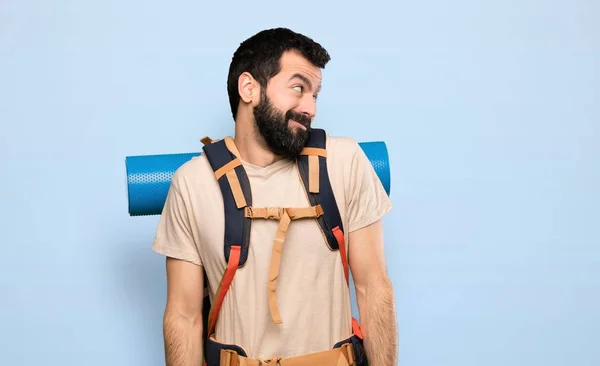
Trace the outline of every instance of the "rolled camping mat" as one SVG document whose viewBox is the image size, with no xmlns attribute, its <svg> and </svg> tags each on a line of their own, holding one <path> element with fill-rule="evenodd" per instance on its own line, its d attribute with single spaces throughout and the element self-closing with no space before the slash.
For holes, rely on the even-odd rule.
<svg viewBox="0 0 600 366">
<path fill-rule="evenodd" d="M 170 185 L 172 176 L 179 167 L 194 157 L 199 156 L 200 152 L 194 153 L 184 153 L 149 155 L 131 156 L 126 157 L 125 161 L 127 174 L 128 206 L 130 216 L 160 215 L 164 205 Z M 382 184 L 387 194 L 390 195 L 390 177 L 389 158 L 386 144 L 380 140 L 373 142 L 363 142 L 359 144 L 370 161 Z"/>
</svg>

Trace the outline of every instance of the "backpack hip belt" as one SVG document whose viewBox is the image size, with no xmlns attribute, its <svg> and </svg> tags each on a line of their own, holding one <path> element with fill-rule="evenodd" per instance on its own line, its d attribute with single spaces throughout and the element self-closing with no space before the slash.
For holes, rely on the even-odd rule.
<svg viewBox="0 0 600 366">
<path fill-rule="evenodd" d="M 219 366 L 265 366 L 269 365 L 294 366 L 313 366 L 317 365 L 346 366 L 354 366 L 358 365 L 354 350 L 352 343 L 348 342 L 330 350 L 322 351 L 299 356 L 283 358 L 277 357 L 269 359 L 249 358 L 240 354 L 235 350 L 223 348 L 219 350 Z"/>
</svg>

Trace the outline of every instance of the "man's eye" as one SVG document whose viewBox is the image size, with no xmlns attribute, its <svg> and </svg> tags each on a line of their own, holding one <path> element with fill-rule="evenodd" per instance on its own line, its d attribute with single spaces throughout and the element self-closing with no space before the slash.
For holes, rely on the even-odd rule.
<svg viewBox="0 0 600 366">
<path fill-rule="evenodd" d="M 304 90 L 303 89 L 302 86 L 296 86 L 292 88 L 294 89 L 300 93 Z"/>
</svg>

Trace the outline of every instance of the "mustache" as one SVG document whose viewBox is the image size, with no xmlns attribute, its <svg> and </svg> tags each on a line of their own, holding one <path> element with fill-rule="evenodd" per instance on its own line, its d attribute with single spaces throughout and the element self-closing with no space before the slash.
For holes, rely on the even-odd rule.
<svg viewBox="0 0 600 366">
<path fill-rule="evenodd" d="M 311 123 L 311 118 L 308 116 L 304 114 L 299 113 L 290 110 L 286 113 L 285 118 L 286 116 L 286 121 L 293 120 L 301 124 L 307 128 L 309 128 Z"/>
</svg>

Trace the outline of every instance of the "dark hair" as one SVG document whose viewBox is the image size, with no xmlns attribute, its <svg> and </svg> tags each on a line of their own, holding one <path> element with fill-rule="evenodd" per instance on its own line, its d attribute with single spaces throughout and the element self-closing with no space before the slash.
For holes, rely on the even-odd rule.
<svg viewBox="0 0 600 366">
<path fill-rule="evenodd" d="M 285 28 L 275 28 L 261 31 L 240 44 L 234 54 L 230 65 L 227 82 L 227 88 L 232 115 L 235 120 L 240 99 L 238 91 L 238 78 L 244 72 L 248 72 L 260 83 L 262 90 L 266 88 L 268 81 L 280 71 L 280 58 L 285 51 L 292 50 L 298 51 L 312 63 L 323 70 L 330 59 L 330 54 L 319 44 L 308 37 Z"/>
</svg>

